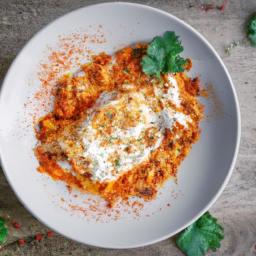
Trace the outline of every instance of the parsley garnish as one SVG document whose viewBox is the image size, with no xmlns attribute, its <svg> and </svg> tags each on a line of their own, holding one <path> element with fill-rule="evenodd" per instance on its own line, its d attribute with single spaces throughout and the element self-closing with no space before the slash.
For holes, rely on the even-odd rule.
<svg viewBox="0 0 256 256">
<path fill-rule="evenodd" d="M 93 160 L 93 163 L 92 161 L 93 168 L 97 168 L 98 166 L 99 165 L 97 160 Z"/>
<path fill-rule="evenodd" d="M 203 256 L 210 249 L 215 250 L 220 247 L 220 242 L 224 237 L 224 231 L 222 227 L 217 223 L 217 219 L 211 216 L 209 212 L 207 212 L 194 223 L 187 228 L 183 231 L 177 236 L 176 242 L 179 248 L 188 256 Z"/>
<path fill-rule="evenodd" d="M 123 71 L 125 74 L 129 74 L 130 72 L 128 68 L 124 68 Z"/>
<path fill-rule="evenodd" d="M 0 244 L 4 243 L 8 235 L 8 230 L 5 224 L 5 220 L 4 219 L 0 217 Z"/>
<path fill-rule="evenodd" d="M 118 139 L 118 137 L 110 136 L 108 141 L 110 142 L 108 143 L 113 143 L 113 141 Z"/>
<path fill-rule="evenodd" d="M 105 115 L 110 119 L 114 118 L 113 117 L 113 113 L 110 112 L 106 112 Z"/>
<path fill-rule="evenodd" d="M 254 14 L 253 14 L 249 20 L 247 28 L 247 34 L 248 38 L 250 41 L 252 46 L 256 47 L 256 13 Z"/>
<path fill-rule="evenodd" d="M 120 159 L 116 159 L 115 161 L 115 165 L 116 167 L 120 167 Z"/>
<path fill-rule="evenodd" d="M 164 33 L 163 37 L 158 36 L 153 39 L 149 45 L 147 49 L 147 53 L 142 59 L 141 63 L 143 72 L 147 74 L 147 75 L 151 75 L 159 77 L 162 73 L 166 73 L 173 72 L 171 73 L 180 72 L 184 72 L 184 65 L 186 64 L 186 60 L 182 58 L 179 54 L 183 51 L 183 47 L 181 44 L 181 42 L 174 32 L 168 31 Z"/>
</svg>

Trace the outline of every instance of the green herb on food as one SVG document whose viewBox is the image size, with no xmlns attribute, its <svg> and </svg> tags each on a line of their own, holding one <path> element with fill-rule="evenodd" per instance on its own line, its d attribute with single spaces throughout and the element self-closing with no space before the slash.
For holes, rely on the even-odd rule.
<svg viewBox="0 0 256 256">
<path fill-rule="evenodd" d="M 256 13 L 255 13 L 251 15 L 247 23 L 246 28 L 246 35 L 247 37 L 240 40 L 235 40 L 230 43 L 227 45 L 226 45 L 224 49 L 226 54 L 231 55 L 231 53 L 233 50 L 235 48 L 239 46 L 247 47 L 249 44 L 249 42 L 252 46 L 256 47 Z"/>
<path fill-rule="evenodd" d="M 110 112 L 106 112 L 105 115 L 110 119 L 114 118 L 113 117 L 113 113 Z"/>
<path fill-rule="evenodd" d="M 256 13 L 254 13 L 249 20 L 247 27 L 247 36 L 252 46 L 256 47 Z"/>
<path fill-rule="evenodd" d="M 109 143 L 113 143 L 113 141 L 118 139 L 118 137 L 112 136 L 111 135 L 108 139 Z"/>
<path fill-rule="evenodd" d="M 217 223 L 217 219 L 211 216 L 209 212 L 207 212 L 195 222 L 179 234 L 176 239 L 176 242 L 179 248 L 188 256 L 203 256 L 210 249 L 215 250 L 220 247 L 220 242 L 224 237 L 224 231 L 222 227 Z"/>
<path fill-rule="evenodd" d="M 93 168 L 97 168 L 98 166 L 99 165 L 97 160 L 93 160 L 93 163 L 92 161 Z"/>
<path fill-rule="evenodd" d="M 115 161 L 115 165 L 116 167 L 120 167 L 120 159 L 116 159 Z"/>
<path fill-rule="evenodd" d="M 0 244 L 4 243 L 8 235 L 8 230 L 6 226 L 5 221 L 4 219 L 0 217 Z"/>
<path fill-rule="evenodd" d="M 123 71 L 125 74 L 129 74 L 130 72 L 128 68 L 124 68 L 126 69 L 123 69 Z"/>
<path fill-rule="evenodd" d="M 141 63 L 144 74 L 151 75 L 159 77 L 162 73 L 177 72 L 183 72 L 185 64 L 186 64 L 186 60 L 182 58 L 179 54 L 183 51 L 183 46 L 182 48 L 181 42 L 174 32 L 170 31 L 164 33 L 163 37 L 158 36 L 153 39 L 149 45 L 147 49 L 147 53 L 142 59 Z"/>
</svg>

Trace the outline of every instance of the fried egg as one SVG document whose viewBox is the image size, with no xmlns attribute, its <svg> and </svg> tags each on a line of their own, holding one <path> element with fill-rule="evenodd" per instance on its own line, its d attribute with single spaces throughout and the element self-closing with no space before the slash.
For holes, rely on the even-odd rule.
<svg viewBox="0 0 256 256">
<path fill-rule="evenodd" d="M 72 143 L 64 137 L 59 138 L 58 143 L 67 156 L 69 160 L 79 167 L 80 174 L 89 173 L 92 180 L 102 182 L 116 180 L 119 176 L 135 167 L 150 158 L 151 153 L 155 151 L 161 144 L 167 129 L 172 130 L 177 122 L 186 128 L 191 119 L 179 109 L 181 102 L 178 85 L 174 77 L 170 73 L 167 82 L 161 82 L 145 87 L 138 91 L 132 84 L 127 84 L 119 91 L 103 92 L 92 107 L 88 109 L 84 119 L 75 129 L 74 134 L 76 143 Z"/>
</svg>

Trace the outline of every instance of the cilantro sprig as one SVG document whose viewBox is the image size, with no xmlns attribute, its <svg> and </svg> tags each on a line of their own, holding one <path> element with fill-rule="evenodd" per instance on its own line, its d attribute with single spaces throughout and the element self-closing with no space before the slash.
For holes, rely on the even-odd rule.
<svg viewBox="0 0 256 256">
<path fill-rule="evenodd" d="M 164 33 L 163 37 L 158 36 L 154 38 L 149 45 L 147 49 L 147 53 L 142 59 L 141 63 L 143 72 L 149 75 L 160 77 L 161 74 L 172 72 L 173 73 L 180 72 L 184 72 L 184 67 L 186 63 L 186 60 L 182 58 L 179 54 L 183 51 L 183 47 L 178 37 L 173 31 L 168 31 Z"/>
<path fill-rule="evenodd" d="M 6 226 L 5 221 L 4 219 L 0 217 L 0 245 L 5 242 L 6 239 L 8 235 L 8 230 Z"/>
<path fill-rule="evenodd" d="M 224 231 L 222 227 L 217 223 L 217 219 L 212 216 L 207 212 L 195 222 L 179 234 L 176 239 L 176 242 L 179 248 L 188 256 L 203 256 L 210 249 L 215 250 L 220 247 L 220 242 L 224 237 Z"/>
<path fill-rule="evenodd" d="M 256 13 L 254 14 L 253 14 L 249 20 L 247 27 L 247 33 L 248 39 L 249 39 L 252 46 L 256 47 Z"/>
</svg>

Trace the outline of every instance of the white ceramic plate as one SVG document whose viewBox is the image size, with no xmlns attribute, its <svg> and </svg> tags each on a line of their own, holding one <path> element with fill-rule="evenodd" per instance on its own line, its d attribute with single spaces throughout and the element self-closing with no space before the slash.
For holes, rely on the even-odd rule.
<svg viewBox="0 0 256 256">
<path fill-rule="evenodd" d="M 238 102 L 233 84 L 226 68 L 214 49 L 200 34 L 187 24 L 168 13 L 146 6 L 128 3 L 105 3 L 82 8 L 63 16 L 44 28 L 29 41 L 17 57 L 10 68 L 2 86 L 0 105 L 0 149 L 2 165 L 6 176 L 11 186 L 22 203 L 32 214 L 47 226 L 65 236 L 80 242 L 96 246 L 111 248 L 129 248 L 143 246 L 168 238 L 183 229 L 194 221 L 213 204 L 223 190 L 229 179 L 237 156 L 240 134 L 240 119 Z M 101 24 L 107 41 L 100 45 L 90 46 L 95 52 L 102 50 L 111 53 L 116 48 L 136 42 L 151 40 L 155 35 L 161 35 L 168 30 L 173 30 L 180 36 L 185 50 L 183 55 L 192 59 L 194 64 L 191 75 L 200 74 L 202 81 L 206 84 L 213 84 L 214 99 L 202 100 L 206 107 L 206 115 L 210 116 L 201 123 L 202 134 L 199 142 L 194 145 L 192 150 L 179 169 L 177 185 L 171 181 L 165 185 L 157 199 L 145 205 L 140 218 L 126 214 L 117 220 L 108 219 L 104 222 L 91 220 L 87 217 L 64 210 L 57 202 L 60 197 L 67 201 L 73 200 L 63 184 L 54 182 L 36 171 L 37 163 L 32 151 L 36 141 L 31 123 L 24 125 L 25 114 L 24 105 L 40 84 L 36 75 L 39 62 L 41 61 L 48 46 L 52 46 L 56 44 L 59 35 L 66 35 L 74 32 L 78 29 L 93 29 Z M 83 195 L 79 195 L 75 200 L 78 206 Z M 172 206 L 164 207 L 169 202 Z"/>
</svg>

